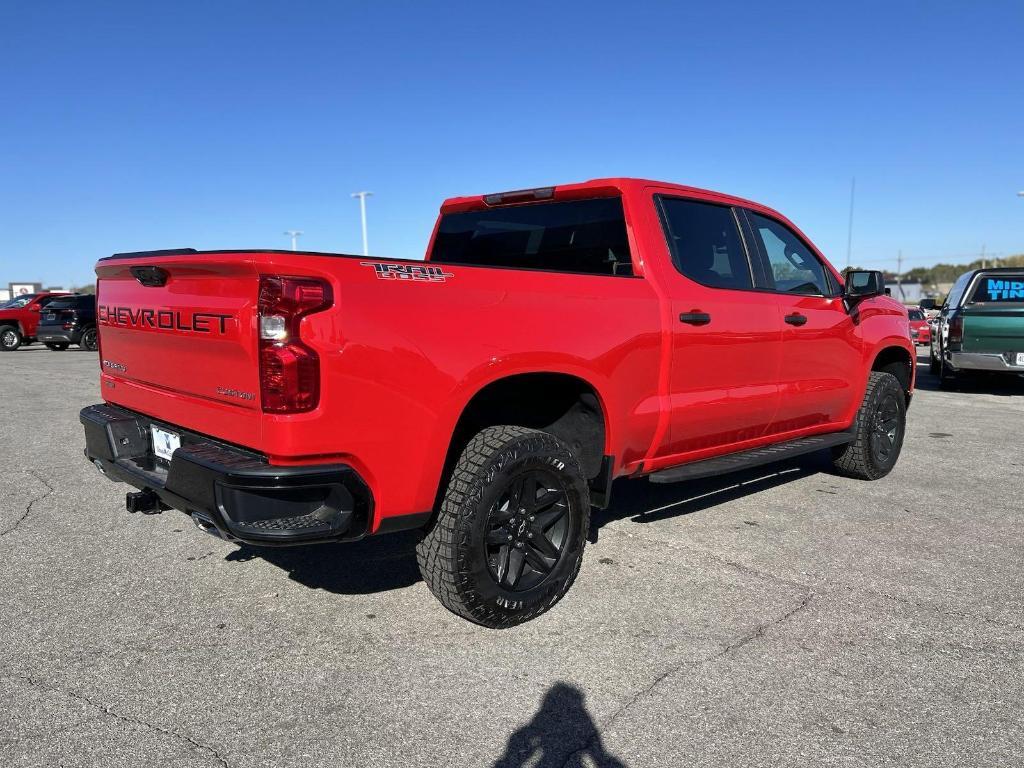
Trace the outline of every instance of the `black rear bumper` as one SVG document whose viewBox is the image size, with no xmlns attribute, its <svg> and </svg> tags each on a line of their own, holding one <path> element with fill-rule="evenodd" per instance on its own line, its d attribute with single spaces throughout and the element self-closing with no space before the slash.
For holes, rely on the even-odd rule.
<svg viewBox="0 0 1024 768">
<path fill-rule="evenodd" d="M 42 343 L 52 343 L 79 344 L 81 339 L 82 332 L 79 328 L 70 330 L 59 327 L 55 327 L 39 325 L 35 336 L 36 340 Z"/>
<path fill-rule="evenodd" d="M 374 505 L 370 491 L 356 471 L 345 464 L 294 466 L 269 465 L 265 457 L 116 406 L 105 404 L 88 406 L 79 414 L 86 431 L 86 457 L 109 477 L 155 495 L 162 504 L 191 514 L 198 525 L 228 540 L 261 545 L 289 545 L 357 539 L 365 535 Z M 150 428 L 155 425 L 180 435 L 181 443 L 169 462 L 154 456 Z"/>
</svg>

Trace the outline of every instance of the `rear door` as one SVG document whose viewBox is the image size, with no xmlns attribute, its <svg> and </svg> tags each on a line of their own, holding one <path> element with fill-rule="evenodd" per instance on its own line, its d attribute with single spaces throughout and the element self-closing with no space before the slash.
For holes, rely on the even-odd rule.
<svg viewBox="0 0 1024 768">
<path fill-rule="evenodd" d="M 718 449 L 764 436 L 778 407 L 778 376 L 781 354 L 780 319 L 774 296 L 756 291 L 754 278 L 735 210 L 729 206 L 665 194 L 655 198 L 674 269 L 664 270 L 672 308 L 673 349 L 670 382 L 671 404 L 671 433 L 664 452 L 668 456 Z"/>
<path fill-rule="evenodd" d="M 780 221 L 747 209 L 745 216 L 775 303 L 782 318 L 782 348 L 780 374 L 780 402 L 777 416 L 770 428 L 771 433 L 782 434 L 841 421 L 849 414 L 863 384 L 850 374 L 862 369 L 860 337 L 845 306 L 837 280 L 811 246 L 792 229 Z"/>
</svg>

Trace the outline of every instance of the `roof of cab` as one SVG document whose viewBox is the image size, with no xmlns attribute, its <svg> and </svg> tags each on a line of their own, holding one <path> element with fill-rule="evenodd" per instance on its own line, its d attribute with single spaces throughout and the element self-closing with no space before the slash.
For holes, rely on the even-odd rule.
<svg viewBox="0 0 1024 768">
<path fill-rule="evenodd" d="M 781 214 L 764 205 L 739 197 L 701 188 L 656 180 L 628 177 L 608 177 L 567 184 L 551 185 L 532 189 L 554 189 L 553 199 L 558 200 L 576 199 L 593 193 L 606 194 L 638 192 L 646 188 L 654 187 L 678 192 L 688 197 L 692 197 L 728 205 L 737 205 L 765 211 L 782 218 Z M 440 209 L 443 214 L 489 207 L 484 198 L 496 194 L 509 194 L 504 192 L 447 198 L 443 202 Z M 519 204 L 526 202 L 521 200 L 511 204 Z"/>
</svg>

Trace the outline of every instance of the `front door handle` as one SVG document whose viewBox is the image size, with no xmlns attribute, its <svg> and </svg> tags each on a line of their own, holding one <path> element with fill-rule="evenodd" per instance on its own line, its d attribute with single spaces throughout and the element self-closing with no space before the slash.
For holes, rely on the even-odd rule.
<svg viewBox="0 0 1024 768">
<path fill-rule="evenodd" d="M 797 313 L 785 316 L 785 322 L 791 325 L 797 326 L 801 326 L 807 323 L 808 319 L 805 315 Z"/>
<path fill-rule="evenodd" d="M 711 321 L 711 316 L 707 313 L 699 312 L 682 313 L 679 316 L 679 320 L 684 323 L 697 326 L 701 326 L 709 324 Z"/>
</svg>

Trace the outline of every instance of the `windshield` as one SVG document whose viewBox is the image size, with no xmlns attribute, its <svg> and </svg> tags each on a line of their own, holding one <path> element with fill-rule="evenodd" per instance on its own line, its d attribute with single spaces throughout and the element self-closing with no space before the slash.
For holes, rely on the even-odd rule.
<svg viewBox="0 0 1024 768">
<path fill-rule="evenodd" d="M 23 307 L 30 303 L 36 296 L 36 294 L 29 294 L 16 297 L 0 304 L 0 309 L 15 309 Z"/>
<path fill-rule="evenodd" d="M 915 321 L 924 320 L 923 312 L 919 309 L 910 309 L 908 312 L 909 320 Z"/>
</svg>

